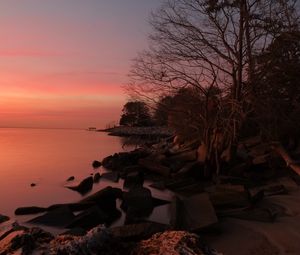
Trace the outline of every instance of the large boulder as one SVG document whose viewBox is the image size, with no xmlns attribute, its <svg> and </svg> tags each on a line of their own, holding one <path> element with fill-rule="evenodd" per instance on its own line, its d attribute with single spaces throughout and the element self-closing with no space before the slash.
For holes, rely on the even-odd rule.
<svg viewBox="0 0 300 255">
<path fill-rule="evenodd" d="M 176 196 L 176 197 L 173 203 L 172 218 L 171 216 L 172 225 L 177 229 L 191 231 L 197 231 L 210 226 L 217 223 L 218 221 L 215 211 L 209 197 L 208 193 L 202 193 L 187 197 L 181 196 Z"/>
<path fill-rule="evenodd" d="M 35 224 L 39 224 L 43 225 L 50 226 L 64 227 L 71 223 L 74 220 L 75 216 L 67 205 L 59 208 L 49 211 L 46 213 L 30 220 L 29 223 Z"/>
<path fill-rule="evenodd" d="M 136 187 L 142 187 L 144 182 L 144 176 L 142 172 L 132 172 L 127 174 L 124 181 L 123 188 L 128 188 L 128 189 Z"/>
<path fill-rule="evenodd" d="M 118 172 L 122 173 L 126 167 L 137 165 L 138 162 L 140 158 L 142 158 L 146 157 L 149 153 L 147 151 L 140 149 L 135 150 L 130 152 L 126 152 L 116 153 L 113 155 L 107 157 L 102 160 L 102 164 L 104 168 L 114 171 L 118 171 Z"/>
<path fill-rule="evenodd" d="M 167 231 L 162 233 L 158 233 L 154 235 L 149 239 L 140 242 L 131 254 L 134 255 L 153 255 L 157 254 L 158 255 L 162 254 L 175 255 L 194 255 L 217 254 L 215 251 L 211 250 L 207 253 L 206 253 L 209 248 L 202 243 L 197 235 L 182 231 Z"/>
<path fill-rule="evenodd" d="M 67 235 L 59 236 L 50 242 L 44 244 L 39 247 L 35 250 L 35 254 L 54 255 L 61 254 L 80 255 L 84 254 L 89 255 L 99 254 L 112 255 L 129 255 L 134 245 L 120 242 L 119 239 L 114 238 L 112 234 L 107 230 L 100 226 L 91 230 L 84 236 L 73 236 Z"/>
<path fill-rule="evenodd" d="M 142 187 L 135 187 L 131 189 L 130 189 L 128 193 L 124 193 L 123 197 L 124 197 L 123 203 L 121 207 L 122 207 L 122 209 L 126 211 L 126 218 L 125 223 L 127 224 L 138 223 L 142 221 L 146 218 L 152 213 L 153 209 L 154 208 L 152 195 L 150 190 L 146 188 Z"/>
<path fill-rule="evenodd" d="M 102 210 L 98 206 L 94 206 L 76 216 L 76 218 L 66 227 L 69 228 L 81 228 L 86 230 L 90 230 L 90 229 L 99 225 L 102 224 L 110 225 L 110 224 L 121 216 L 121 212 L 119 210 L 115 209 L 110 211 L 111 212 L 106 212 Z"/>
<path fill-rule="evenodd" d="M 122 190 L 118 188 L 113 188 L 110 186 L 107 187 L 83 199 L 78 203 L 83 204 L 95 204 L 100 207 L 103 211 L 107 211 L 108 212 L 116 209 L 116 199 L 118 198 L 122 198 L 123 194 Z"/>
</svg>

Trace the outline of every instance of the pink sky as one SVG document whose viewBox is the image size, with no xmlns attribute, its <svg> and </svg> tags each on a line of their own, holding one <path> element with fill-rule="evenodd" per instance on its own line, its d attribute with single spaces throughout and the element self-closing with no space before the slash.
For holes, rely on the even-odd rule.
<svg viewBox="0 0 300 255">
<path fill-rule="evenodd" d="M 122 107 L 126 100 L 126 96 L 121 87 L 126 83 L 131 61 L 139 51 L 146 47 L 147 36 L 149 29 L 147 22 L 147 17 L 152 10 L 159 6 L 159 0 L 153 1 L 123 0 L 100 1 L 90 0 L 5 0 L 1 2 L 0 15 L 0 111 L 1 127 L 61 127 L 84 128 L 90 126 L 104 127 L 109 122 L 118 120 Z"/>
</svg>

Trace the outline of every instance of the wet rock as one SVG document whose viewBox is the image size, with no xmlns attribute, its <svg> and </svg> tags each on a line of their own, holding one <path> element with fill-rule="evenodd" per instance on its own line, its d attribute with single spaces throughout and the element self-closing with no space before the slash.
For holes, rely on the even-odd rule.
<svg viewBox="0 0 300 255">
<path fill-rule="evenodd" d="M 113 182 L 118 182 L 119 180 L 119 173 L 117 172 L 105 172 L 107 173 L 103 173 L 101 177 L 101 178 L 106 179 Z"/>
<path fill-rule="evenodd" d="M 127 189 L 133 188 L 137 186 L 138 187 L 142 187 L 144 182 L 144 176 L 142 172 L 132 172 L 126 175 L 124 183 L 123 188 L 129 188 Z"/>
<path fill-rule="evenodd" d="M 167 231 L 162 233 L 158 233 L 152 236 L 150 239 L 142 241 L 139 243 L 132 253 L 132 255 L 151 255 L 158 254 L 179 255 L 193 255 L 218 254 L 214 250 L 210 249 L 205 245 L 201 243 L 199 238 L 197 235 L 182 231 Z"/>
<path fill-rule="evenodd" d="M 98 183 L 99 182 L 101 177 L 100 173 L 96 173 L 93 178 L 94 183 Z"/>
<path fill-rule="evenodd" d="M 116 199 L 118 198 L 122 198 L 123 194 L 122 190 L 117 188 L 113 188 L 109 186 L 85 198 L 78 203 L 83 204 L 88 204 L 93 203 L 98 205 L 103 211 L 107 212 L 111 211 L 116 210 Z"/>
<path fill-rule="evenodd" d="M 101 210 L 98 206 L 94 206 L 76 216 L 74 220 L 66 227 L 69 228 L 82 228 L 86 230 L 88 230 L 100 224 L 103 224 L 107 222 L 109 217 L 106 213 Z"/>
<path fill-rule="evenodd" d="M 95 204 L 92 202 L 79 202 L 77 203 L 72 203 L 60 204 L 56 204 L 52 205 L 47 208 L 47 211 L 50 211 L 58 209 L 63 207 L 67 207 L 73 212 L 75 212 L 85 210 L 93 206 Z"/>
<path fill-rule="evenodd" d="M 15 215 L 22 215 L 35 214 L 44 212 L 48 209 L 41 207 L 32 206 L 30 207 L 21 207 L 16 209 L 15 211 Z"/>
<path fill-rule="evenodd" d="M 10 218 L 8 216 L 2 215 L 0 213 L 0 224 L 9 220 Z"/>
<path fill-rule="evenodd" d="M 176 229 L 186 230 L 191 231 L 195 231 L 203 229 L 208 227 L 218 222 L 218 220 L 214 209 L 209 197 L 208 193 L 202 193 L 190 197 L 176 196 L 176 197 L 173 203 L 172 214 L 171 218 L 172 224 Z"/>
<path fill-rule="evenodd" d="M 153 203 L 153 199 L 150 190 L 146 188 L 142 187 L 135 187 L 131 189 L 130 189 L 128 193 L 124 193 L 123 197 L 124 197 L 123 203 L 122 205 L 122 209 L 126 211 L 126 221 L 125 219 L 126 224 L 137 223 L 149 216 L 152 212 L 154 207 Z"/>
<path fill-rule="evenodd" d="M 116 153 L 113 155 L 107 157 L 102 160 L 102 165 L 107 169 L 115 171 L 122 173 L 126 167 L 134 166 L 139 164 L 138 163 L 139 159 L 145 157 L 149 154 L 146 150 L 138 149 L 130 152 L 126 152 Z"/>
<path fill-rule="evenodd" d="M 71 176 L 65 181 L 69 182 L 75 180 L 75 177 L 73 176 Z"/>
<path fill-rule="evenodd" d="M 93 161 L 92 165 L 94 169 L 96 169 L 100 167 L 101 167 L 102 163 L 96 160 L 94 161 Z"/>
<path fill-rule="evenodd" d="M 72 212 L 68 206 L 65 206 L 49 211 L 43 215 L 37 217 L 30 220 L 29 223 L 35 224 L 39 224 L 43 225 L 50 226 L 64 227 L 71 223 L 75 218 L 74 214 Z"/>
<path fill-rule="evenodd" d="M 116 209 L 112 211 L 108 212 L 105 212 L 98 207 L 99 206 L 94 206 L 85 211 L 77 216 L 76 217 L 67 227 L 68 228 L 82 228 L 86 230 L 88 230 L 101 224 L 109 224 L 116 219 L 121 216 L 121 213 Z"/>
<path fill-rule="evenodd" d="M 93 184 L 93 177 L 89 177 L 85 179 L 78 185 L 73 187 L 69 186 L 66 187 L 70 189 L 78 192 L 82 195 L 86 194 L 87 193 L 91 190 L 92 190 Z"/>
</svg>

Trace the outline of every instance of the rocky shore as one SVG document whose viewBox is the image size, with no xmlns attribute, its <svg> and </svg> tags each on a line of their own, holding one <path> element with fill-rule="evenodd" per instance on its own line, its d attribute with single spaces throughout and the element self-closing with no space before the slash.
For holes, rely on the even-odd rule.
<svg viewBox="0 0 300 255">
<path fill-rule="evenodd" d="M 55 204 L 45 208 L 31 206 L 16 209 L 16 215 L 40 214 L 31 219 L 28 223 L 68 229 L 65 233 L 56 237 L 38 228 L 26 228 L 10 222 L 4 216 L 0 227 L 0 254 L 14 254 L 19 250 L 26 254 L 128 254 L 136 255 L 153 254 L 191 255 L 202 254 L 237 254 L 241 255 L 264 254 L 299 254 L 300 246 L 296 240 L 300 235 L 300 228 L 295 228 L 300 223 L 300 196 L 298 176 L 289 170 L 283 159 L 268 146 L 256 138 L 249 139 L 239 146 L 238 152 L 239 158 L 234 165 L 227 166 L 227 176 L 220 176 L 218 184 L 206 178 L 201 147 L 192 143 L 180 146 L 164 137 L 160 143 L 127 152 L 116 153 L 100 160 L 95 160 L 92 165 L 96 169 L 102 166 L 106 171 L 85 179 L 78 186 L 66 186 L 84 195 L 93 188 L 93 183 L 104 179 L 116 182 L 123 178 L 123 189 L 107 187 L 90 195 L 75 203 Z M 164 224 L 149 219 L 155 208 L 169 207 L 170 216 Z M 154 195 L 153 190 L 172 192 L 171 199 L 163 199 Z M 124 214 L 124 224 L 118 227 L 111 225 Z M 217 253 L 212 247 L 223 253 Z"/>
</svg>

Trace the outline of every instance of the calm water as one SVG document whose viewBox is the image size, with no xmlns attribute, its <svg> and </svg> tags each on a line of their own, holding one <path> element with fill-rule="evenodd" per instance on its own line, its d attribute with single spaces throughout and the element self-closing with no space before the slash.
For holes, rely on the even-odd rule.
<svg viewBox="0 0 300 255">
<path fill-rule="evenodd" d="M 108 136 L 104 133 L 98 132 L 90 132 L 83 130 L 20 129 L 0 129 L 0 213 L 12 216 L 16 207 L 33 205 L 42 206 L 47 206 L 54 203 L 62 203 L 80 200 L 81 196 L 75 192 L 65 188 L 67 178 L 73 175 L 78 180 L 88 177 L 91 173 L 95 173 L 91 165 L 92 161 L 96 159 L 100 160 L 104 157 L 113 153 L 123 150 L 120 138 Z M 36 183 L 37 187 L 30 187 L 30 183 Z"/>
<path fill-rule="evenodd" d="M 75 176 L 75 181 L 72 185 L 93 173 L 97 173 L 91 166 L 92 161 L 96 159 L 101 160 L 105 157 L 119 151 L 123 151 L 121 139 L 117 137 L 109 136 L 105 133 L 99 132 L 90 132 L 83 130 L 65 130 L 43 129 L 0 129 L 0 213 L 15 218 L 22 223 L 28 219 L 27 217 L 14 217 L 14 211 L 17 207 L 26 206 L 48 206 L 53 204 L 75 202 L 83 198 L 81 195 L 64 187 L 66 185 L 71 185 L 65 181 L 69 176 Z M 152 218 L 159 221 L 167 219 L 168 212 L 162 208 L 156 208 L 153 213 Z M 121 187 L 123 182 L 116 184 L 101 180 L 99 184 L 94 185 L 92 193 L 108 185 Z M 159 194 L 160 192 L 153 190 L 153 195 L 162 197 L 166 194 Z M 36 183 L 37 187 L 30 187 L 30 183 Z M 134 147 L 125 147 L 128 151 Z"/>
</svg>

